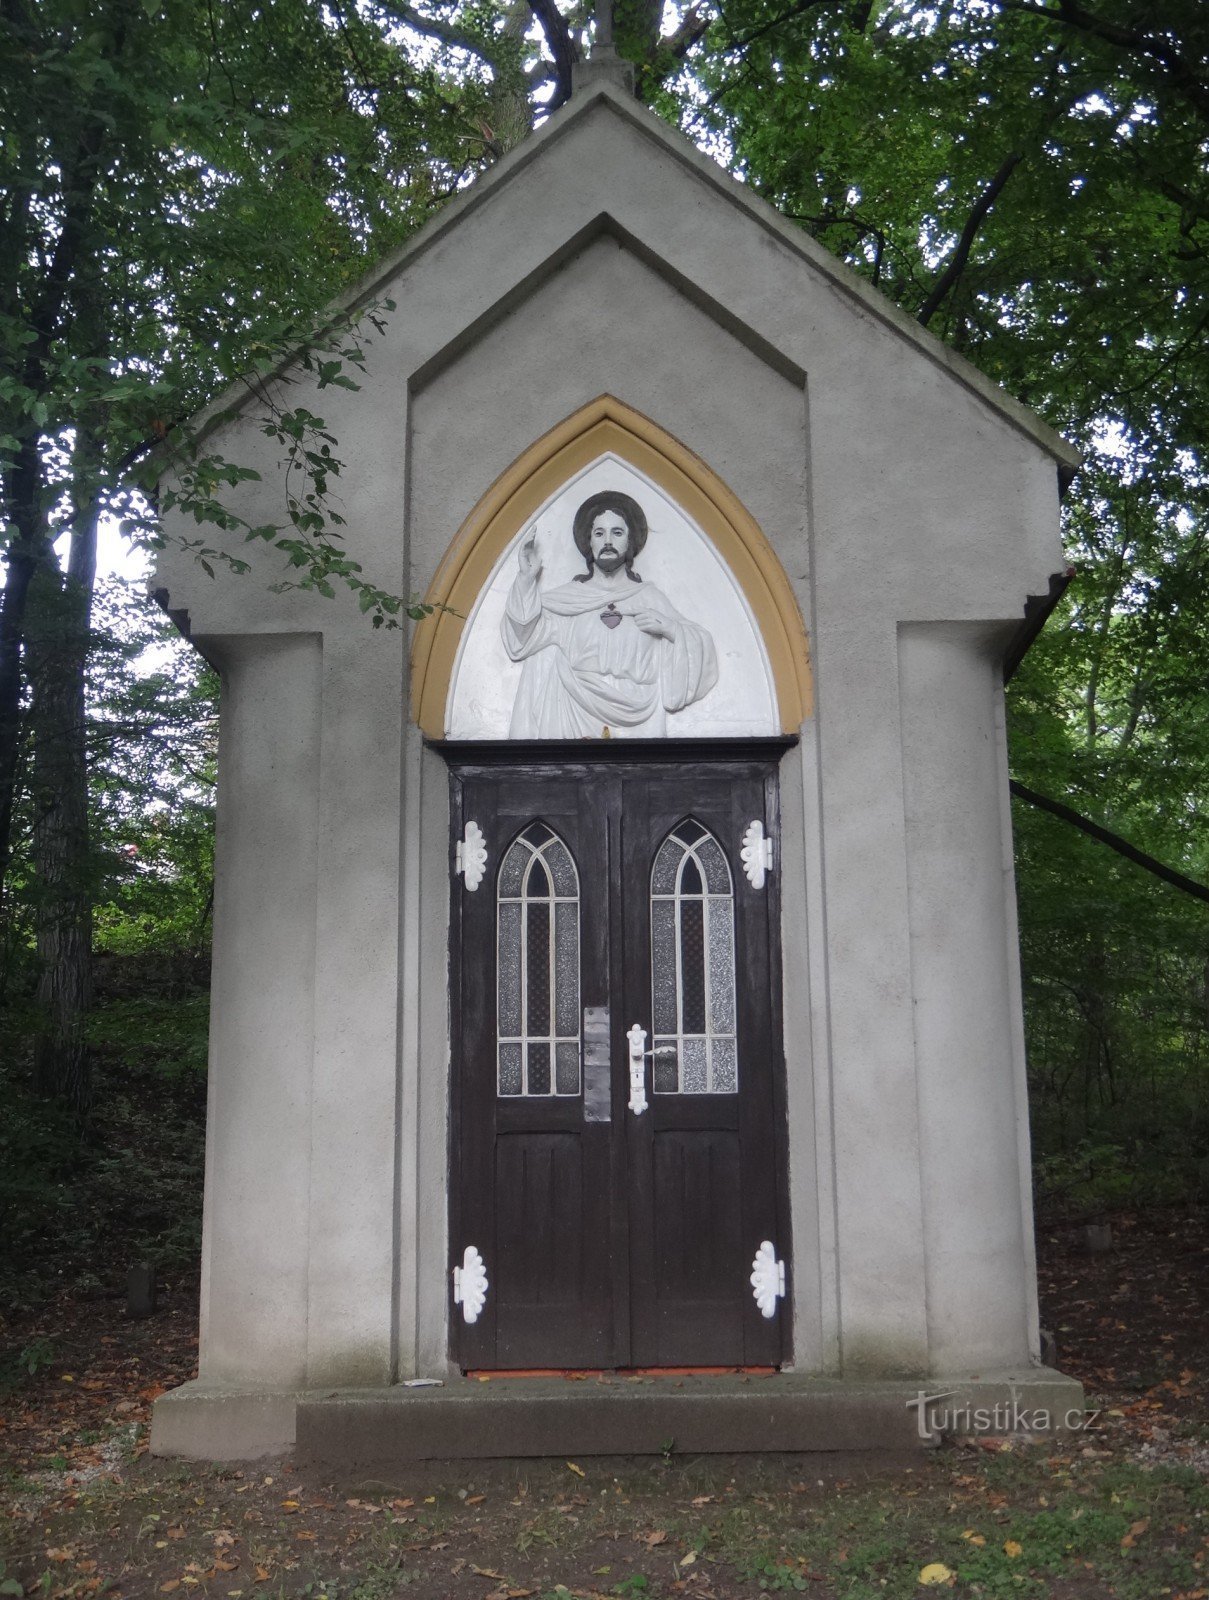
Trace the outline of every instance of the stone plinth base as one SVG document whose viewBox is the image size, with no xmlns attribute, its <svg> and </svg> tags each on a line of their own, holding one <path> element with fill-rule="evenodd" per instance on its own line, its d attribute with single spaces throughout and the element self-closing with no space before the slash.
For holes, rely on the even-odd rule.
<svg viewBox="0 0 1209 1600">
<path fill-rule="evenodd" d="M 150 1445 L 152 1455 L 216 1461 L 250 1460 L 292 1451 L 296 1436 L 296 1413 L 304 1394 L 297 1391 L 242 1388 L 213 1385 L 195 1379 L 159 1397 L 153 1405 Z"/>
<path fill-rule="evenodd" d="M 1048 1368 L 1029 1368 L 1014 1372 L 946 1380 L 839 1380 L 784 1373 L 769 1376 L 681 1377 L 453 1380 L 438 1388 L 277 1392 L 222 1388 L 194 1382 L 160 1398 L 153 1409 L 152 1454 L 214 1460 L 247 1459 L 293 1451 L 297 1460 L 340 1469 L 363 1469 L 428 1459 L 472 1459 L 570 1455 L 659 1454 L 671 1440 L 676 1453 L 798 1452 L 928 1448 L 946 1435 L 1068 1432 L 1081 1425 L 1084 1398 L 1080 1384 Z"/>
</svg>

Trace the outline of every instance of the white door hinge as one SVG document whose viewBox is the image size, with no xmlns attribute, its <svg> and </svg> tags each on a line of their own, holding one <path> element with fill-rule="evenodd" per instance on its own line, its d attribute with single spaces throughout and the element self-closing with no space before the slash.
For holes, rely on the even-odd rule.
<svg viewBox="0 0 1209 1600">
<path fill-rule="evenodd" d="M 455 853 L 455 872 L 463 875 L 466 889 L 472 892 L 477 889 L 483 877 L 488 854 L 484 836 L 477 822 L 470 820 L 465 824 L 464 837 L 456 842 Z"/>
<path fill-rule="evenodd" d="M 462 1263 L 452 1268 L 454 1304 L 461 1304 L 464 1320 L 468 1325 L 476 1322 L 485 1304 L 489 1283 L 483 1258 L 474 1245 L 468 1245 L 464 1252 Z"/>
<path fill-rule="evenodd" d="M 784 1261 L 777 1258 L 774 1244 L 769 1240 L 763 1240 L 753 1261 L 750 1281 L 757 1304 L 763 1316 L 770 1320 L 776 1313 L 777 1300 L 786 1295 L 786 1270 Z"/>
<path fill-rule="evenodd" d="M 762 821 L 756 819 L 751 821 L 745 832 L 740 853 L 745 874 L 753 888 L 760 889 L 764 886 L 766 873 L 773 869 L 773 851 L 772 840 L 765 835 Z"/>
</svg>

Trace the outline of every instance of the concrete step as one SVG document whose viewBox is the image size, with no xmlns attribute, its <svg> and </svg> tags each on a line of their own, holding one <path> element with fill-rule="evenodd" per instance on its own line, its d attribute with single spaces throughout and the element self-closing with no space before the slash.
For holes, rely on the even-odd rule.
<svg viewBox="0 0 1209 1600">
<path fill-rule="evenodd" d="M 918 1397 L 918 1382 L 848 1382 L 777 1373 L 770 1376 L 671 1376 L 452 1380 L 440 1388 L 335 1391 L 298 1400 L 296 1458 L 331 1467 L 362 1469 L 424 1459 L 644 1454 L 659 1454 L 670 1446 L 676 1454 L 920 1449 L 926 1446 L 908 1403 Z"/>
<path fill-rule="evenodd" d="M 704 1376 L 607 1374 L 578 1378 L 452 1379 L 432 1388 L 275 1390 L 193 1380 L 155 1401 L 151 1435 L 152 1454 L 211 1460 L 247 1460 L 284 1453 L 337 1468 L 371 1468 L 424 1460 L 661 1453 L 670 1445 L 677 1454 L 878 1450 L 918 1450 L 949 1434 L 1054 1433 L 1083 1425 L 1083 1394 L 1078 1382 L 1046 1367 L 930 1379 L 831 1379 L 790 1373 Z M 919 1426 L 920 1398 L 926 1398 L 924 1427 Z"/>
</svg>

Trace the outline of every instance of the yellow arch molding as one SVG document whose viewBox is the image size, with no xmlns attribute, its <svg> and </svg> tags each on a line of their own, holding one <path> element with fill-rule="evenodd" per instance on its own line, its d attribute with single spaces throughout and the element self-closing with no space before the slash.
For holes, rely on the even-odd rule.
<svg viewBox="0 0 1209 1600">
<path fill-rule="evenodd" d="M 646 475 L 689 515 L 709 537 L 729 567 L 746 598 L 762 635 L 774 680 L 781 730 L 794 734 L 812 711 L 813 691 L 808 642 L 800 612 L 784 569 L 758 525 L 728 488 L 701 459 L 652 421 L 608 394 L 578 410 L 529 447 L 493 484 L 469 515 L 440 564 L 424 599 L 437 609 L 416 627 L 411 654 L 412 715 L 427 737 L 443 738 L 450 683 L 465 622 L 507 544 L 563 484 L 606 452 L 612 452 Z"/>
</svg>

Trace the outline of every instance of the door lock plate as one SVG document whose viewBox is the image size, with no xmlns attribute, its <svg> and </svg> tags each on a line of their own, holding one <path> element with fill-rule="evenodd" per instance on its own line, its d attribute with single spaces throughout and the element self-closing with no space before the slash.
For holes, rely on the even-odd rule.
<svg viewBox="0 0 1209 1600">
<path fill-rule="evenodd" d="M 590 1123 L 607 1123 L 611 1121 L 611 1084 L 610 1061 L 611 1043 L 610 1014 L 608 1006 L 584 1006 L 583 1011 L 583 1091 L 584 1121 Z"/>
</svg>

